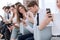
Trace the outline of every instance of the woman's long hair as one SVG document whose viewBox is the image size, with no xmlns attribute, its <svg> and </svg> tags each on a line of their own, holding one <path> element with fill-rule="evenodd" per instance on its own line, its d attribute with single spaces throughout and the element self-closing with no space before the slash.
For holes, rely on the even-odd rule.
<svg viewBox="0 0 60 40">
<path fill-rule="evenodd" d="M 19 11 L 19 7 L 25 8 L 23 9 L 27 12 L 26 8 L 22 5 L 18 5 L 17 10 L 20 16 L 20 18 L 23 18 L 23 14 Z"/>
<path fill-rule="evenodd" d="M 17 11 L 17 8 L 16 10 L 17 18 L 17 22 L 20 23 L 20 19 L 19 14 Z M 14 5 L 10 6 L 13 7 L 15 10 L 15 6 Z M 13 19 L 15 15 L 13 12 Z"/>
</svg>

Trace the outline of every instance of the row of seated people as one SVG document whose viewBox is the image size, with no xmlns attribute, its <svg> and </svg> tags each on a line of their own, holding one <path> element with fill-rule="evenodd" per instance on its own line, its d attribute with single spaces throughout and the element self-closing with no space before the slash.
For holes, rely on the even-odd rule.
<svg viewBox="0 0 60 40">
<path fill-rule="evenodd" d="M 55 23 L 57 25 L 58 25 L 57 22 L 59 23 L 58 21 L 59 21 L 59 19 L 58 20 L 56 18 L 57 18 L 56 14 L 54 14 L 54 17 L 56 17 L 56 18 L 53 18 L 53 16 L 52 13 L 51 13 L 49 8 L 47 9 L 47 12 L 46 9 L 40 9 L 36 1 L 32 1 L 27 5 L 27 8 L 25 8 L 25 6 L 19 2 L 18 2 L 10 6 L 5 6 L 3 7 L 3 11 L 4 11 L 4 16 L 0 16 L 2 19 L 1 23 L 2 23 L 2 29 L 0 31 L 1 32 L 1 37 L 6 39 L 5 40 L 51 40 L 51 37 L 52 37 L 52 29 L 51 28 L 52 28 L 52 24 Z M 57 5 L 59 8 L 60 6 Z M 56 21 L 57 20 L 57 22 Z M 59 3 L 60 3 L 60 2 Z M 60 5 L 60 4 L 59 5 Z M 59 14 L 58 15 L 59 15 Z"/>
<path fill-rule="evenodd" d="M 4 15 L 2 17 L 0 14 L 1 19 L 2 19 L 1 23 L 2 29 L 1 30 L 1 34 L 2 38 L 1 36 L 2 39 L 5 38 L 5 40 L 16 40 L 19 34 L 22 35 L 29 34 L 30 34 L 31 37 L 33 34 L 25 28 L 26 26 L 25 27 L 26 23 L 32 27 L 33 27 L 33 21 L 34 23 L 33 19 L 33 15 L 31 11 L 30 13 L 30 10 L 28 10 L 19 2 L 18 2 L 13 5 L 9 6 L 5 6 L 3 7 Z M 22 38 L 21 40 L 23 40 Z M 23 28 L 23 26 L 24 26 L 24 27 Z M 28 36 L 29 35 L 27 35 L 27 36 Z"/>
</svg>

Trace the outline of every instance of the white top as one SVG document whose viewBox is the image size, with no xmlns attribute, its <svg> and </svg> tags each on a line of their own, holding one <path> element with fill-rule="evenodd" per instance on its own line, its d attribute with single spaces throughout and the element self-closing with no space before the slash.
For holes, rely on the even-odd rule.
<svg viewBox="0 0 60 40">
<path fill-rule="evenodd" d="M 12 19 L 13 23 L 16 23 L 14 24 L 20 26 L 20 25 L 17 21 L 17 16 L 16 16 Z"/>
<path fill-rule="evenodd" d="M 15 16 L 12 21 L 14 22 L 12 23 L 16 23 L 17 21 L 17 17 Z"/>
<path fill-rule="evenodd" d="M 60 11 L 59 10 L 55 10 L 57 11 L 53 14 L 54 18 L 53 19 L 54 27 L 52 27 L 52 34 L 55 35 L 60 35 Z"/>
</svg>

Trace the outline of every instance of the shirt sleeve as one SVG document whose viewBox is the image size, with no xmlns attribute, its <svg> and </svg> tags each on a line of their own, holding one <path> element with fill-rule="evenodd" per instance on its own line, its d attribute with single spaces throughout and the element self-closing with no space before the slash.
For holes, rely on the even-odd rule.
<svg viewBox="0 0 60 40">
<path fill-rule="evenodd" d="M 26 29 L 29 30 L 32 34 L 34 32 L 33 28 L 28 25 L 27 25 Z"/>
</svg>

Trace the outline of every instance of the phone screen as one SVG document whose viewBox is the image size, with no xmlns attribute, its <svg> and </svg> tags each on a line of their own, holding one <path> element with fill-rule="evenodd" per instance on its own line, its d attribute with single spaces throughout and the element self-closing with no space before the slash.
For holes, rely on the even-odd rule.
<svg viewBox="0 0 60 40">
<path fill-rule="evenodd" d="M 51 11 L 50 8 L 46 8 L 47 14 L 51 15 Z M 53 16 L 48 16 L 50 18 Z"/>
<path fill-rule="evenodd" d="M 46 8 L 47 14 L 50 13 L 51 13 L 51 12 L 50 8 Z"/>
</svg>

